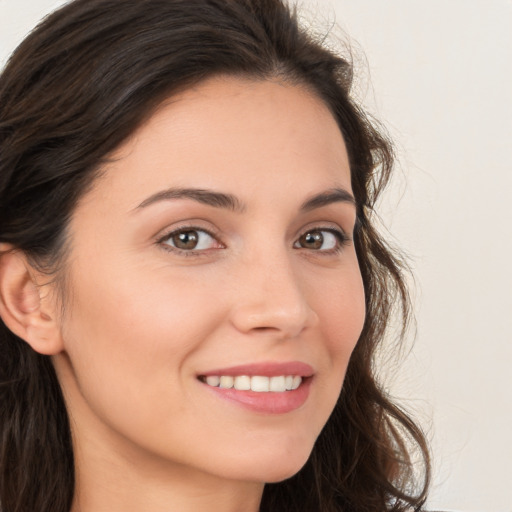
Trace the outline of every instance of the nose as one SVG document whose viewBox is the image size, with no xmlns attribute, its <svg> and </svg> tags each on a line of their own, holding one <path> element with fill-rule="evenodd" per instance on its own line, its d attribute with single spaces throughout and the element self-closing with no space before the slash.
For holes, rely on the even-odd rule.
<svg viewBox="0 0 512 512">
<path fill-rule="evenodd" d="M 314 327 L 319 321 L 318 316 L 307 300 L 307 293 L 298 272 L 293 269 L 288 259 L 281 258 L 270 262 L 266 259 L 245 263 L 242 275 L 238 274 L 238 286 L 233 287 L 236 291 L 233 301 L 231 320 L 236 329 L 244 333 L 264 333 L 284 339 L 296 338 L 307 328 Z"/>
</svg>

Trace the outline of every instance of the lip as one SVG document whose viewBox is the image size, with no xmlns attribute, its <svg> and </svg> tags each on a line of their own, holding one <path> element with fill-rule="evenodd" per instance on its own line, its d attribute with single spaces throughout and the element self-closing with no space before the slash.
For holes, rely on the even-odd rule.
<svg viewBox="0 0 512 512">
<path fill-rule="evenodd" d="M 269 377 L 285 375 L 297 375 L 303 377 L 311 377 L 314 373 L 314 369 L 308 364 L 296 360 L 291 362 L 265 362 L 233 366 L 233 367 L 210 370 L 200 374 L 200 376 L 237 376 L 241 375 L 254 376 L 265 376 Z"/>
<path fill-rule="evenodd" d="M 298 409 L 306 402 L 309 396 L 311 385 L 314 379 L 314 369 L 306 363 L 296 362 L 267 362 L 229 367 L 211 370 L 199 375 L 202 377 L 215 376 L 238 376 L 242 375 L 253 376 L 264 376 L 269 377 L 285 375 L 298 375 L 304 379 L 298 389 L 281 392 L 261 392 L 237 390 L 233 387 L 228 389 L 210 386 L 204 382 L 200 382 L 206 391 L 210 392 L 216 397 L 227 401 L 234 405 L 253 412 L 270 415 L 286 414 Z"/>
</svg>

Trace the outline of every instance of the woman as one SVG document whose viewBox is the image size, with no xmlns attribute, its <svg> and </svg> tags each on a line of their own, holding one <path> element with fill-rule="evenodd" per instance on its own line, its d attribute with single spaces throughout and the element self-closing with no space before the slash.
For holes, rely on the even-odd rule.
<svg viewBox="0 0 512 512">
<path fill-rule="evenodd" d="M 349 96 L 352 73 L 348 62 L 325 49 L 298 26 L 296 17 L 280 0 L 75 0 L 47 18 L 16 50 L 0 80 L 0 227 L 1 403 L 0 502 L 2 511 L 159 511 L 170 510 L 275 511 L 372 511 L 421 509 L 428 484 L 428 453 L 420 429 L 383 393 L 374 376 L 373 357 L 396 301 L 400 302 L 405 327 L 409 307 L 400 263 L 372 226 L 373 205 L 390 176 L 392 149 Z M 410 443 L 420 448 L 424 480 L 415 485 Z"/>
</svg>

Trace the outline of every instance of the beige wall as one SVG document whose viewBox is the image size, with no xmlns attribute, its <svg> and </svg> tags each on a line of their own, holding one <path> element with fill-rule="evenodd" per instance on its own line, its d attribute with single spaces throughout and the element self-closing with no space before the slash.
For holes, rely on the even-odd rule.
<svg viewBox="0 0 512 512">
<path fill-rule="evenodd" d="M 435 479 L 429 507 L 472 512 L 512 512 L 512 453 L 512 221 L 512 92 L 512 4 L 511 0 L 304 0 L 304 4 L 317 21 L 334 18 L 366 52 L 372 83 L 358 87 L 370 109 L 386 123 L 397 142 L 401 163 L 401 175 L 382 206 L 388 226 L 410 255 L 418 283 L 416 346 L 392 384 L 392 391 L 423 417 L 434 441 Z M 61 2 L 53 0 L 0 0 L 0 63 L 41 16 Z"/>
</svg>

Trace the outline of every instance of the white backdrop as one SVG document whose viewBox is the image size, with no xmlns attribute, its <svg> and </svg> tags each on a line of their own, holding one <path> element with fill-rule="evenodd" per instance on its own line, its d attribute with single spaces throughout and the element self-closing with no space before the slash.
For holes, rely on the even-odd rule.
<svg viewBox="0 0 512 512">
<path fill-rule="evenodd" d="M 410 255 L 417 281 L 417 331 L 415 347 L 400 369 L 390 389 L 423 419 L 434 446 L 435 475 L 429 508 L 473 512 L 512 512 L 512 233 L 512 35 L 512 0 L 303 0 L 304 7 L 322 28 L 334 20 L 350 35 L 354 51 L 364 50 L 369 66 L 359 57 L 359 70 L 370 79 L 357 87 L 370 110 L 386 124 L 397 144 L 400 165 L 397 179 L 382 206 L 383 215 L 394 236 Z M 56 0 L 0 0 L 0 67 L 23 36 L 46 13 L 63 2 Z"/>
</svg>

